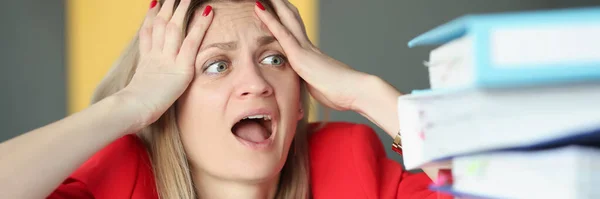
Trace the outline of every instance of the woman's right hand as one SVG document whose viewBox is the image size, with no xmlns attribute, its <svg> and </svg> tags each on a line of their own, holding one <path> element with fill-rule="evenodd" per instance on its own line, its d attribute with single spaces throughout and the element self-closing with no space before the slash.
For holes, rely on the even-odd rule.
<svg viewBox="0 0 600 199">
<path fill-rule="evenodd" d="M 187 88 L 194 76 L 194 62 L 203 37 L 212 20 L 214 14 L 209 10 L 204 13 L 205 8 L 198 10 L 186 38 L 182 34 L 184 19 L 191 0 L 182 0 L 176 11 L 173 11 L 174 0 L 167 0 L 159 12 L 158 5 L 151 8 L 140 31 L 139 40 L 140 59 L 131 81 L 125 88 L 105 100 L 100 101 L 85 109 L 60 120 L 0 143 L 0 198 L 46 198 L 70 175 L 91 156 L 111 142 L 126 133 L 139 130 L 159 118 Z"/>
<path fill-rule="evenodd" d="M 130 83 L 123 89 L 114 95 L 125 102 L 128 109 L 135 112 L 139 117 L 134 130 L 138 130 L 156 121 L 184 92 L 194 77 L 194 65 L 196 56 L 203 37 L 211 22 L 213 17 L 212 7 L 208 6 L 196 11 L 193 22 L 189 27 L 187 37 L 183 36 L 184 19 L 191 0 L 182 0 L 173 13 L 174 0 L 166 0 L 160 11 L 156 1 L 152 2 L 150 9 L 139 32 L 139 44 L 140 58 L 135 72 Z"/>
</svg>

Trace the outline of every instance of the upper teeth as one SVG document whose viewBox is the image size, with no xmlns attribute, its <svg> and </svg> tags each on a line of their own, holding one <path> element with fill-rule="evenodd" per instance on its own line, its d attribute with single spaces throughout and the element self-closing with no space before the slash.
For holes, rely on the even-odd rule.
<svg viewBox="0 0 600 199">
<path fill-rule="evenodd" d="M 245 119 L 256 119 L 271 120 L 271 116 L 269 115 L 251 115 L 253 116 L 249 116 L 242 118 Z"/>
</svg>

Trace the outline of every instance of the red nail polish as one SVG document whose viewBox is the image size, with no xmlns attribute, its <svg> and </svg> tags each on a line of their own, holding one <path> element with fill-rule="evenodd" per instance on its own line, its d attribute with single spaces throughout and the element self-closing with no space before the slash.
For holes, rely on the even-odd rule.
<svg viewBox="0 0 600 199">
<path fill-rule="evenodd" d="M 453 178 L 451 169 L 439 169 L 438 174 L 438 178 L 435 183 L 436 185 L 441 186 L 445 185 L 449 185 L 453 184 Z"/>
<path fill-rule="evenodd" d="M 202 16 L 208 16 L 210 13 L 212 9 L 212 6 L 208 5 L 207 5 L 204 10 L 202 14 Z"/>
<path fill-rule="evenodd" d="M 440 175 L 434 183 L 436 185 L 441 186 L 445 185 L 447 181 L 447 177 L 442 175 L 441 177 Z"/>
<path fill-rule="evenodd" d="M 158 3 L 157 0 L 152 0 L 150 5 L 150 9 L 154 8 L 157 4 Z"/>
<path fill-rule="evenodd" d="M 262 5 L 263 4 L 258 1 L 256 1 L 256 6 L 262 10 L 265 10 L 265 7 Z"/>
</svg>

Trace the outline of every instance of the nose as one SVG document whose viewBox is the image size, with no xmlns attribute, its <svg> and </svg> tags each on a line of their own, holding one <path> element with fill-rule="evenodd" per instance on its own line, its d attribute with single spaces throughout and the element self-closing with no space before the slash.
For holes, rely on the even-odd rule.
<svg viewBox="0 0 600 199">
<path fill-rule="evenodd" d="M 240 71 L 240 72 L 237 92 L 238 97 L 242 98 L 255 97 L 265 97 L 269 96 L 273 94 L 273 89 L 266 79 L 265 79 L 260 70 L 257 66 L 253 65 L 249 67 L 243 67 L 246 68 Z"/>
</svg>

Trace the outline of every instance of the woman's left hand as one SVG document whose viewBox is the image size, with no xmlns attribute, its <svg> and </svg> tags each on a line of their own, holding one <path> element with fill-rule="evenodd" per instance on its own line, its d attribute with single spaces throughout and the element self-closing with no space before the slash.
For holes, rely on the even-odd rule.
<svg viewBox="0 0 600 199">
<path fill-rule="evenodd" d="M 279 22 L 270 12 L 262 9 L 262 5 L 257 5 L 255 9 L 258 16 L 277 39 L 285 52 L 291 66 L 297 73 L 302 78 L 306 81 L 309 93 L 321 103 L 336 110 L 350 110 L 357 111 L 356 102 L 364 92 L 361 84 L 371 76 L 369 75 L 352 69 L 347 65 L 332 58 L 322 53 L 309 41 L 301 18 L 296 7 L 286 0 L 271 0 L 275 10 L 280 20 Z"/>
<path fill-rule="evenodd" d="M 401 95 L 397 90 L 382 79 L 376 76 L 354 70 L 347 65 L 328 56 L 323 53 L 309 41 L 302 21 L 296 8 L 286 0 L 271 0 L 279 19 L 278 21 L 274 15 L 256 6 L 255 11 L 258 16 L 277 39 L 285 52 L 292 67 L 300 77 L 306 81 L 308 90 L 313 97 L 321 103 L 336 110 L 350 110 L 359 113 L 380 127 L 392 137 L 397 134 L 399 127 L 397 116 L 397 97 Z"/>
<path fill-rule="evenodd" d="M 286 0 L 271 0 L 280 22 L 270 13 L 257 6 L 255 10 L 258 16 L 277 39 L 287 55 L 291 66 L 308 84 L 309 93 L 320 102 L 336 110 L 350 110 L 359 112 L 384 130 L 392 137 L 396 136 L 399 126 L 397 118 L 396 100 L 401 94 L 393 87 L 378 77 L 354 70 L 345 64 L 322 53 L 308 39 L 303 23 L 296 7 Z M 432 180 L 436 180 L 438 168 L 422 168 Z"/>
</svg>

